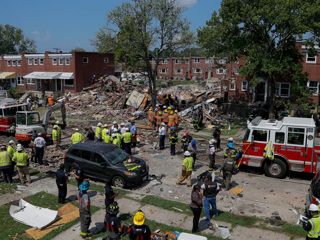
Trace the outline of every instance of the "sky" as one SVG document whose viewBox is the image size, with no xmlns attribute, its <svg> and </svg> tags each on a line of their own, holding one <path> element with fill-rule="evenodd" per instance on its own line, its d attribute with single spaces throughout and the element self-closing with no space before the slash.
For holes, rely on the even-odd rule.
<svg viewBox="0 0 320 240">
<path fill-rule="evenodd" d="M 18 28 L 22 29 L 25 36 L 36 41 L 37 52 L 53 51 L 57 48 L 64 52 L 68 52 L 72 49 L 79 47 L 83 48 L 87 51 L 93 51 L 94 49 L 89 40 L 95 38 L 95 33 L 106 24 L 106 16 L 108 12 L 127 0 L 0 0 L 1 7 L 0 22 L 3 25 L 8 24 Z M 221 0 L 177 0 L 188 8 L 184 15 L 191 23 L 191 30 L 196 32 L 198 28 L 204 26 L 207 20 L 209 20 L 214 10 L 218 11 Z"/>
</svg>

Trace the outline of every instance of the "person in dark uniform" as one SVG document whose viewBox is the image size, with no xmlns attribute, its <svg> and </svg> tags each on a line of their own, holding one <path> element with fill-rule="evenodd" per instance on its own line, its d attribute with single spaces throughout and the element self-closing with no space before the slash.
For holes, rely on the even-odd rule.
<svg viewBox="0 0 320 240">
<path fill-rule="evenodd" d="M 108 208 L 107 211 L 106 220 L 105 218 L 106 226 L 106 230 L 107 228 L 106 235 L 106 240 L 119 240 L 121 239 L 120 236 L 122 232 L 123 227 L 122 229 L 121 223 L 117 215 L 119 211 L 119 208 L 117 202 L 113 202 Z"/>
<path fill-rule="evenodd" d="M 107 182 L 104 188 L 105 196 L 105 202 L 106 210 L 108 210 L 108 209 L 110 205 L 110 204 L 114 203 L 115 196 L 116 197 L 119 193 L 119 191 L 114 192 L 111 186 L 111 182 Z"/>
<path fill-rule="evenodd" d="M 215 129 L 213 133 L 213 136 L 216 141 L 217 141 L 217 146 L 216 144 L 217 148 L 217 151 L 220 151 L 220 141 L 221 143 L 220 137 L 221 133 L 219 127 L 215 127 Z"/>
<path fill-rule="evenodd" d="M 91 126 L 88 130 L 87 134 L 86 138 L 87 136 L 87 140 L 94 141 L 95 137 L 95 133 L 92 128 Z"/>
<path fill-rule="evenodd" d="M 150 240 L 151 238 L 151 232 L 148 226 L 144 224 L 145 220 L 145 215 L 141 210 L 137 210 L 139 211 L 134 215 L 133 220 L 134 225 L 131 228 L 130 234 L 129 235 L 129 239 L 132 240 L 141 239 L 146 240 Z"/>
<path fill-rule="evenodd" d="M 88 234 L 90 233 L 89 229 L 91 222 L 91 211 L 90 207 L 91 203 L 90 198 L 87 192 L 91 184 L 87 181 L 83 181 L 79 187 L 78 199 L 79 201 L 79 209 L 80 217 L 81 229 L 80 236 L 84 239 L 91 239 Z"/>
<path fill-rule="evenodd" d="M 75 169 L 75 172 L 71 172 L 70 174 L 71 174 L 76 178 L 77 182 L 78 190 L 80 185 L 83 182 L 84 178 L 83 172 L 83 168 L 75 162 L 72 164 L 72 168 Z"/>
<path fill-rule="evenodd" d="M 65 203 L 65 201 L 67 193 L 67 182 L 69 182 L 67 174 L 64 171 L 65 167 L 64 164 L 60 164 L 60 168 L 57 170 L 56 175 L 56 182 L 58 189 L 59 193 L 58 194 L 58 202 L 61 203 Z"/>
</svg>

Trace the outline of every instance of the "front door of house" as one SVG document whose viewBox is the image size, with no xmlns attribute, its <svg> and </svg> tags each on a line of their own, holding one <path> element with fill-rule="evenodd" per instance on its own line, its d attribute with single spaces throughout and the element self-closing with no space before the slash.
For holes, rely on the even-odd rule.
<svg viewBox="0 0 320 240">
<path fill-rule="evenodd" d="M 56 79 L 56 90 L 57 92 L 61 92 L 62 90 L 62 80 L 60 79 Z"/>
<path fill-rule="evenodd" d="M 41 79 L 36 79 L 35 84 L 36 84 L 35 87 L 36 90 L 40 90 L 41 86 Z"/>
</svg>

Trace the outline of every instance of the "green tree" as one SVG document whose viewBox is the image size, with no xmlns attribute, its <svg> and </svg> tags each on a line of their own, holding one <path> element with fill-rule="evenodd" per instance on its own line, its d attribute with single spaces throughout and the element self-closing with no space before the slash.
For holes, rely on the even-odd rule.
<svg viewBox="0 0 320 240">
<path fill-rule="evenodd" d="M 222 0 L 221 7 L 218 12 L 214 12 L 211 18 L 204 27 L 198 29 L 198 43 L 203 47 L 208 50 L 208 55 L 217 57 L 226 56 L 231 60 L 242 57 L 245 61 L 245 65 L 241 67 L 240 72 L 246 79 L 251 79 L 250 85 L 254 87 L 259 83 L 258 79 L 263 78 L 267 81 L 271 90 L 268 98 L 269 112 L 269 117 L 272 117 L 274 110 L 274 104 L 276 97 L 276 81 L 291 81 L 291 95 L 294 100 L 299 103 L 306 103 L 306 99 L 311 95 L 306 87 L 308 79 L 306 74 L 302 74 L 302 62 L 303 56 L 296 47 L 297 40 L 308 37 L 308 41 L 304 42 L 310 46 L 310 51 L 312 51 L 314 42 L 318 40 L 315 36 L 319 36 L 319 24 L 320 8 L 318 0 L 267 0 L 263 1 L 259 0 Z"/>
<path fill-rule="evenodd" d="M 194 38 L 192 33 L 189 28 L 189 22 L 181 16 L 186 8 L 179 6 L 177 0 L 136 0 L 127 2 L 121 4 L 107 14 L 107 25 L 96 34 L 96 38 L 94 44 L 99 51 L 111 51 L 115 52 L 115 56 L 118 61 L 125 64 L 127 68 L 137 69 L 138 68 L 147 73 L 149 80 L 149 87 L 151 91 L 152 105 L 155 106 L 157 93 L 156 86 L 156 81 L 158 65 L 160 61 L 161 55 L 164 51 L 174 52 L 187 46 L 192 42 Z M 150 49 L 156 49 L 154 56 Z M 150 64 L 152 59 L 155 64 Z"/>
<path fill-rule="evenodd" d="M 75 48 L 70 50 L 70 53 L 77 52 L 85 52 L 87 51 L 83 48 L 79 47 L 75 47 Z"/>
<path fill-rule="evenodd" d="M 36 50 L 35 41 L 25 37 L 22 30 L 13 26 L 6 24 L 8 25 L 1 25 L 0 23 L 0 54 L 19 54 L 23 52 L 36 52 Z"/>
</svg>

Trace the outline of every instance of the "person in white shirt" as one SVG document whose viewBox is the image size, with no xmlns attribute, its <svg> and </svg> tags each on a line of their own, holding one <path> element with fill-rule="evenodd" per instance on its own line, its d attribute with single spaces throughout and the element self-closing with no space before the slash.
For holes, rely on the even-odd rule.
<svg viewBox="0 0 320 240">
<path fill-rule="evenodd" d="M 121 134 L 122 136 L 125 132 L 126 133 L 125 123 L 121 123 L 120 126 L 121 130 Z"/>
<path fill-rule="evenodd" d="M 166 147 L 164 146 L 166 131 L 166 126 L 164 122 L 162 122 L 159 128 L 159 150 L 162 150 Z"/>
<path fill-rule="evenodd" d="M 209 167 L 209 171 L 213 171 L 215 167 L 215 157 L 216 145 L 217 141 L 215 139 L 211 139 L 209 142 L 209 161 L 210 159 Z"/>
<path fill-rule="evenodd" d="M 46 146 L 46 142 L 42 136 L 41 138 L 41 133 L 38 133 L 38 137 L 34 140 L 34 146 L 36 153 L 36 159 L 38 159 L 38 162 L 41 166 L 43 163 L 44 149 Z"/>
<path fill-rule="evenodd" d="M 121 131 L 121 129 L 117 122 L 115 121 L 114 121 L 112 126 L 111 129 L 111 135 L 114 133 L 118 133 L 116 132 Z"/>
</svg>

